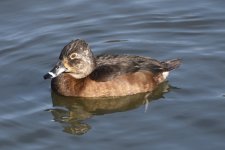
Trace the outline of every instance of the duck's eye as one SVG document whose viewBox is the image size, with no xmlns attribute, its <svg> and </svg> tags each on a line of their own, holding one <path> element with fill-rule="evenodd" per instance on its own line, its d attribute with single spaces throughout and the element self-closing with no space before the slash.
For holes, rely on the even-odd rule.
<svg viewBox="0 0 225 150">
<path fill-rule="evenodd" d="M 69 56 L 70 58 L 71 59 L 75 59 L 77 57 L 77 53 L 73 53 Z"/>
</svg>

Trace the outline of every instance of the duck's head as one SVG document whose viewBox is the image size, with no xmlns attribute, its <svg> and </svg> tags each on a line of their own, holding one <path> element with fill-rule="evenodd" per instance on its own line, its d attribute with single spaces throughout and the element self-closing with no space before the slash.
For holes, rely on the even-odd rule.
<svg viewBox="0 0 225 150">
<path fill-rule="evenodd" d="M 83 78 L 89 75 L 95 68 L 95 59 L 93 54 L 90 48 L 87 43 L 83 40 L 78 39 L 74 41 L 72 41 L 63 48 L 59 57 L 59 60 L 52 70 L 45 75 L 44 74 L 44 79 L 54 78 L 61 74 L 62 73 L 67 73 L 71 74 L 74 78 L 79 79 Z"/>
</svg>

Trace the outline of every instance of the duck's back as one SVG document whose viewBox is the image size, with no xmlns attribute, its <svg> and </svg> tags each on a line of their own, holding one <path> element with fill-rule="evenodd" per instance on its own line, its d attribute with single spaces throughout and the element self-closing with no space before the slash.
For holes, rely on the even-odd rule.
<svg viewBox="0 0 225 150">
<path fill-rule="evenodd" d="M 100 55 L 96 57 L 96 65 L 97 65 L 96 69 L 92 72 L 90 76 L 93 80 L 100 81 L 106 81 L 111 80 L 116 77 L 122 75 L 130 73 L 141 72 L 145 71 L 150 72 L 154 75 L 157 75 L 161 73 L 167 72 L 176 68 L 180 65 L 180 60 L 178 59 L 171 60 L 169 61 L 161 62 L 155 59 L 153 59 L 149 57 L 133 56 L 129 55 Z"/>
</svg>

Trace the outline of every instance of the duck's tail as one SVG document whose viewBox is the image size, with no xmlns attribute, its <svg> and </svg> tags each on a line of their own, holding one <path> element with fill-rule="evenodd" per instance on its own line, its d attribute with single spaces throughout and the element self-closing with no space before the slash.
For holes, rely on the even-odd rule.
<svg viewBox="0 0 225 150">
<path fill-rule="evenodd" d="M 174 60 L 163 61 L 162 64 L 164 70 L 165 68 L 165 72 L 167 72 L 177 68 L 181 65 L 181 59 L 172 59 Z"/>
<path fill-rule="evenodd" d="M 169 71 L 173 70 L 177 68 L 181 65 L 181 59 L 172 59 L 174 60 L 170 60 L 161 62 L 161 63 L 163 70 L 162 74 L 163 76 L 163 80 L 166 80 L 167 76 L 168 78 L 169 72 Z"/>
</svg>

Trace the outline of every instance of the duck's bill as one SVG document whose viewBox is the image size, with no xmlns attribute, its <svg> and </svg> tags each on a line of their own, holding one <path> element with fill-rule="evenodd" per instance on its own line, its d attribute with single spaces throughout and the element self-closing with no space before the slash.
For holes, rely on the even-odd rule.
<svg viewBox="0 0 225 150">
<path fill-rule="evenodd" d="M 49 79 L 57 77 L 59 75 L 67 70 L 62 63 L 62 62 L 59 61 L 54 67 L 53 69 L 43 76 L 45 80 L 46 79 Z"/>
</svg>

